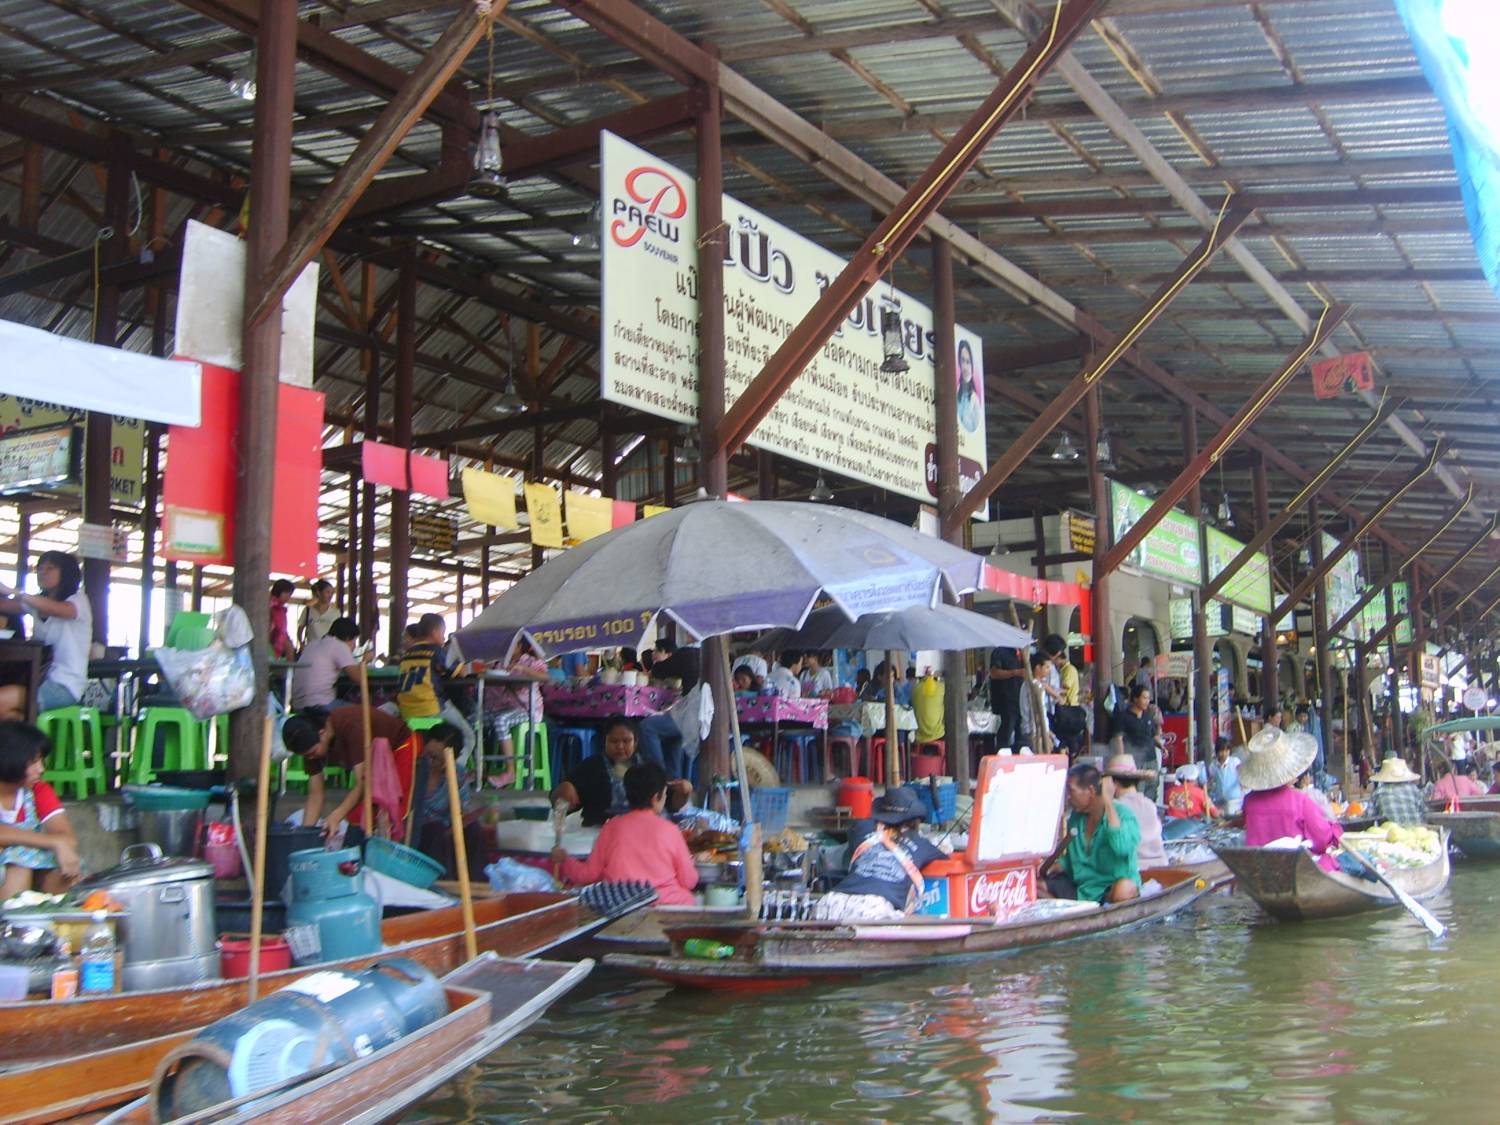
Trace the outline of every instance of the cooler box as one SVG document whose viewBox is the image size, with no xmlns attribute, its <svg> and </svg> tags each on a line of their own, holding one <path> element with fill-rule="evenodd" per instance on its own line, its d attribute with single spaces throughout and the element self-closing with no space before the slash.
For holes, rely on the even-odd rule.
<svg viewBox="0 0 1500 1125">
<path fill-rule="evenodd" d="M 1010 918 L 1036 899 L 1036 868 L 1033 864 L 972 866 L 964 856 L 956 855 L 948 859 L 931 863 L 924 869 L 925 889 L 916 914 L 960 918 Z"/>
</svg>

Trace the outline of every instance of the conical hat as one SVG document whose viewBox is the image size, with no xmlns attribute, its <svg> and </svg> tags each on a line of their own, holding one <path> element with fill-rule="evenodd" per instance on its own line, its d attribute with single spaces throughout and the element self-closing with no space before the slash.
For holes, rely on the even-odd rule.
<svg viewBox="0 0 1500 1125">
<path fill-rule="evenodd" d="M 1269 790 L 1291 783 L 1311 766 L 1318 752 L 1317 740 L 1306 733 L 1288 734 L 1278 728 L 1267 727 L 1252 737 L 1247 747 L 1248 757 L 1239 772 L 1240 786 L 1246 790 Z"/>
<path fill-rule="evenodd" d="M 1412 771 L 1404 760 L 1398 756 L 1393 755 L 1387 757 L 1383 760 L 1379 771 L 1370 777 L 1371 782 L 1388 783 L 1418 782 L 1422 779 L 1418 774 Z"/>
</svg>

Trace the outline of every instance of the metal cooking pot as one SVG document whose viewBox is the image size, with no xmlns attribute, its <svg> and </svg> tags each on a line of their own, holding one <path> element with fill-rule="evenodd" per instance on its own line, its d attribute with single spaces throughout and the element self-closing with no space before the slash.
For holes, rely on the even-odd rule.
<svg viewBox="0 0 1500 1125">
<path fill-rule="evenodd" d="M 140 812 L 142 841 L 156 844 L 168 856 L 197 856 L 204 823 L 204 809 L 148 809 Z"/>
<path fill-rule="evenodd" d="M 103 888 L 126 908 L 126 916 L 120 921 L 125 966 L 141 962 L 217 956 L 212 865 L 197 859 L 164 858 L 161 848 L 154 843 L 130 845 L 121 852 L 121 864 L 78 884 L 83 893 Z"/>
</svg>

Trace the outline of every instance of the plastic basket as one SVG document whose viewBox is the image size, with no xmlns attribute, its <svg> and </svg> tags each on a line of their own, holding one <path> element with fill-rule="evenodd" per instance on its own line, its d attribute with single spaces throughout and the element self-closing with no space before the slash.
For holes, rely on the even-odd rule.
<svg viewBox="0 0 1500 1125">
<path fill-rule="evenodd" d="M 782 787 L 759 787 L 751 789 L 751 808 L 754 818 L 761 826 L 763 837 L 779 833 L 785 829 L 788 818 L 791 789 Z M 731 800 L 731 816 L 737 819 L 743 819 L 737 792 Z"/>
<path fill-rule="evenodd" d="M 956 783 L 950 781 L 937 784 L 937 800 L 934 806 L 931 786 L 924 784 L 914 784 L 909 787 L 918 794 L 927 808 L 927 822 L 935 824 L 951 822 L 956 816 L 956 800 L 957 794 Z"/>
<path fill-rule="evenodd" d="M 417 850 L 381 837 L 368 839 L 365 846 L 365 863 L 373 870 L 423 889 L 430 887 L 445 871 L 444 865 Z"/>
</svg>

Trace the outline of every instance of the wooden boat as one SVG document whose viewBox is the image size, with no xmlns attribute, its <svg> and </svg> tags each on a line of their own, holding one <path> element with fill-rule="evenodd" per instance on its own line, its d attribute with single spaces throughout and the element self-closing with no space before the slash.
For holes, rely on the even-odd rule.
<svg viewBox="0 0 1500 1125">
<path fill-rule="evenodd" d="M 741 922 L 671 926 L 666 933 L 672 949 L 668 955 L 610 954 L 603 959 L 606 966 L 687 986 L 726 989 L 760 989 L 801 985 L 816 981 L 846 979 L 885 969 L 906 969 L 990 957 L 1115 931 L 1167 918 L 1231 879 L 1222 863 L 1142 871 L 1143 878 L 1155 878 L 1165 888 L 1159 893 L 1120 904 L 1074 903 L 1055 916 L 996 923 L 989 920 L 916 916 L 892 922 L 854 924 L 830 922 Z M 734 955 L 722 960 L 694 959 L 683 954 L 683 943 L 690 938 L 705 938 L 734 946 Z"/>
<path fill-rule="evenodd" d="M 1456 804 L 1458 811 L 1477 812 L 1500 813 L 1500 794 L 1457 798 Z M 1427 802 L 1429 813 L 1446 811 L 1450 805 L 1448 798 L 1429 798 Z"/>
<path fill-rule="evenodd" d="M 1242 889 L 1270 914 L 1285 921 L 1304 921 L 1347 916 L 1378 909 L 1399 907 L 1398 901 L 1382 883 L 1322 869 L 1306 849 L 1280 849 L 1253 847 L 1221 847 L 1215 849 Z M 1445 832 L 1438 830 L 1443 842 L 1436 859 L 1420 868 L 1391 870 L 1388 875 L 1392 882 L 1415 899 L 1432 896 L 1446 887 L 1450 873 Z"/>
<path fill-rule="evenodd" d="M 1429 826 L 1445 829 L 1450 835 L 1451 841 L 1467 858 L 1481 860 L 1500 860 L 1500 812 L 1472 810 L 1467 806 L 1461 811 L 1450 813 L 1428 813 Z"/>
<path fill-rule="evenodd" d="M 369 1056 L 256 1099 L 253 1105 L 226 1103 L 223 1117 L 209 1109 L 193 1118 L 246 1125 L 288 1125 L 313 1121 L 360 1125 L 389 1121 L 498 1048 L 528 1026 L 591 971 L 592 962 L 569 963 L 507 959 L 488 952 L 454 970 L 443 981 L 450 1008 L 447 1015 Z M 150 1072 L 139 1083 L 102 1082 L 96 1086 L 57 1086 L 51 1090 L 52 1104 L 27 1110 L 8 1105 L 6 1121 L 34 1125 L 52 1122 L 86 1123 L 107 1121 L 128 1125 L 153 1123 L 151 1094 L 137 1098 L 152 1085 Z M 184 1033 L 156 1040 L 160 1057 L 192 1036 Z M 101 1076 L 109 1060 L 103 1058 L 86 1073 Z M 114 1114 L 105 1111 L 128 1102 Z"/>
<path fill-rule="evenodd" d="M 193 986 L 55 1001 L 45 1000 L 0 1002 L 0 1066 L 51 1058 L 63 1059 L 102 1047 L 135 1043 L 172 1032 L 198 1028 L 243 1007 L 248 997 L 245 979 L 207 981 Z M 506 956 L 536 956 L 596 930 L 612 920 L 609 915 L 594 912 L 579 896 L 535 891 L 475 900 L 478 950 Z M 439 973 L 451 971 L 464 961 L 463 923 L 459 906 L 388 918 L 382 924 L 383 949 L 377 953 L 318 966 L 303 966 L 262 976 L 261 994 L 277 989 L 316 968 L 360 969 L 386 956 L 406 956 Z M 0 1107 L 15 1084 L 0 1070 Z"/>
</svg>

